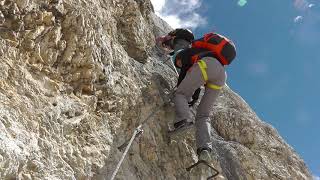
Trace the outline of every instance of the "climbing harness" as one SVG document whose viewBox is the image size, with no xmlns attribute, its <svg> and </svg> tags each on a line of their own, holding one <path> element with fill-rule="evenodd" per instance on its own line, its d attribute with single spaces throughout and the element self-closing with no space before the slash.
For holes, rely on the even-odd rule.
<svg viewBox="0 0 320 180">
<path fill-rule="evenodd" d="M 219 86 L 214 84 L 208 83 L 207 84 L 208 79 L 207 70 L 207 63 L 206 65 L 205 61 L 201 60 L 197 62 L 199 63 L 198 64 L 202 73 L 204 80 L 206 83 L 206 85 L 205 86 L 214 90 L 219 90 L 223 88 L 223 86 Z"/>
<path fill-rule="evenodd" d="M 216 172 L 211 176 L 208 177 L 207 180 L 212 179 L 217 176 L 219 175 L 219 171 L 216 169 L 210 164 L 206 161 L 202 160 L 199 160 L 198 162 L 194 164 L 187 168 L 186 169 L 189 173 L 192 169 L 201 164 L 204 164 L 214 171 Z"/>
<path fill-rule="evenodd" d="M 160 106 L 161 108 L 158 107 L 158 106 L 154 108 L 152 112 L 150 113 L 148 117 L 146 117 L 138 127 L 134 130 L 133 134 L 130 139 L 126 140 L 122 145 L 117 148 L 121 151 L 125 148 L 125 150 L 112 175 L 110 180 L 114 180 L 119 170 L 122 163 L 130 148 L 134 140 L 135 139 L 140 136 L 143 132 L 143 127 L 155 114 L 169 103 L 171 102 L 169 101 L 170 102 L 165 102 Z M 175 93 L 175 88 L 177 87 L 174 87 L 169 94 L 170 100 L 171 100 L 174 93 Z"/>
</svg>

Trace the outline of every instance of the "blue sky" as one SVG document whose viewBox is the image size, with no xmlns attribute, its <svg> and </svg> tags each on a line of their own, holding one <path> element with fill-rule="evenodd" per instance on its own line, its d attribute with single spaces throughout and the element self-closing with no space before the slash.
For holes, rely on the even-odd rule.
<svg viewBox="0 0 320 180">
<path fill-rule="evenodd" d="M 216 31 L 225 35 L 236 43 L 238 52 L 237 58 L 228 69 L 228 85 L 236 92 L 242 96 L 255 111 L 261 119 L 273 125 L 284 139 L 292 146 L 305 161 L 314 175 L 320 175 L 320 146 L 319 133 L 320 123 L 319 119 L 320 85 L 319 81 L 320 75 L 320 0 L 277 0 L 255 1 L 247 0 L 246 5 L 240 6 L 237 0 L 222 1 L 218 0 L 153 0 L 156 12 L 174 27 L 187 27 L 192 28 L 197 37 L 209 31 Z"/>
</svg>

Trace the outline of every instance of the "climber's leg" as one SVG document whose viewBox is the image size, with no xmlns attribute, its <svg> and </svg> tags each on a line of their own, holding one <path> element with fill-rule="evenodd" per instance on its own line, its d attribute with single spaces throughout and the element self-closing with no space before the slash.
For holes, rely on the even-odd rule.
<svg viewBox="0 0 320 180">
<path fill-rule="evenodd" d="M 205 83 L 202 77 L 201 71 L 197 63 L 196 65 L 193 65 L 191 70 L 189 71 L 184 79 L 180 84 L 178 87 L 173 100 L 175 105 L 175 112 L 176 116 L 174 121 L 175 127 L 176 128 L 177 128 L 182 125 L 183 121 L 187 121 L 188 122 L 192 121 L 192 117 L 188 103 L 188 102 L 195 91 L 197 89 L 203 85 Z"/>
<path fill-rule="evenodd" d="M 203 58 L 203 60 L 206 64 L 207 68 L 206 72 L 207 72 L 208 79 L 203 97 L 202 97 L 199 105 L 197 110 L 196 119 L 195 124 L 196 122 L 196 135 L 197 153 L 200 154 L 202 150 L 206 149 L 210 151 L 212 149 L 211 142 L 211 123 L 210 114 L 213 110 L 213 106 L 220 92 L 226 81 L 226 75 L 224 67 L 220 63 L 219 61 L 214 58 Z"/>
</svg>

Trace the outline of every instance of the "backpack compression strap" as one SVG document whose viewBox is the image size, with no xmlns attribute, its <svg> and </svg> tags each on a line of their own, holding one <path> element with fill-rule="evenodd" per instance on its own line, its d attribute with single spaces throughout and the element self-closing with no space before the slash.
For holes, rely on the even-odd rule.
<svg viewBox="0 0 320 180">
<path fill-rule="evenodd" d="M 227 65 L 229 64 L 228 60 L 221 54 L 222 50 L 224 47 L 228 42 L 229 41 L 225 39 L 227 38 L 223 38 L 221 42 L 220 43 L 216 45 L 207 42 L 216 35 L 210 32 L 210 34 L 206 34 L 204 37 L 204 41 L 194 41 L 193 44 L 195 47 L 199 47 L 208 49 L 213 52 L 217 52 L 214 54 L 219 57 L 217 57 L 221 62 L 222 64 Z"/>
</svg>

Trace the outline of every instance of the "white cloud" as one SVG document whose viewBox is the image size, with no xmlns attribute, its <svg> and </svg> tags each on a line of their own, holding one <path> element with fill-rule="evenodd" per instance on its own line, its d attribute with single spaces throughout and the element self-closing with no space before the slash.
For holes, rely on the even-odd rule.
<svg viewBox="0 0 320 180">
<path fill-rule="evenodd" d="M 291 31 L 294 38 L 295 39 L 299 41 L 305 45 L 318 45 L 320 41 L 320 32 L 318 26 L 320 22 L 320 13 L 317 8 L 318 8 L 318 4 L 309 3 L 307 0 L 294 0 L 294 5 L 297 9 L 299 11 L 300 15 L 296 16 L 293 21 L 296 24 Z"/>
<path fill-rule="evenodd" d="M 311 8 L 315 6 L 315 4 L 309 4 L 308 7 Z"/>
<path fill-rule="evenodd" d="M 303 17 L 301 16 L 297 16 L 296 18 L 295 16 L 294 22 L 297 23 L 302 21 L 303 19 Z"/>
<path fill-rule="evenodd" d="M 201 0 L 169 0 L 171 1 L 163 0 L 151 0 L 152 3 L 154 7 L 156 14 L 166 21 L 168 24 L 174 28 L 178 28 L 182 27 L 189 28 L 196 28 L 200 26 L 204 25 L 207 23 L 206 18 L 202 17 L 201 16 L 197 11 L 201 6 Z"/>
<path fill-rule="evenodd" d="M 154 7 L 154 9 L 156 12 L 160 12 L 164 6 L 165 4 L 165 0 L 151 0 L 152 3 Z"/>
<path fill-rule="evenodd" d="M 168 23 L 171 27 L 176 28 L 181 27 L 181 23 L 182 25 L 181 21 L 177 15 L 173 15 L 163 16 L 160 14 L 158 14 L 162 19 Z"/>
</svg>

